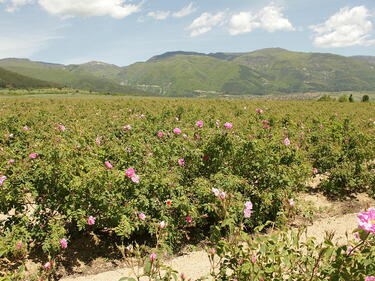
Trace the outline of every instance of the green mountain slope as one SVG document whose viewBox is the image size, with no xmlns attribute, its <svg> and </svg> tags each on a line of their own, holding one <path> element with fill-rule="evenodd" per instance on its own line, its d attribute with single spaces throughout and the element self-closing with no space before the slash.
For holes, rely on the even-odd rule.
<svg viewBox="0 0 375 281">
<path fill-rule="evenodd" d="M 375 56 L 352 56 L 349 58 L 353 59 L 363 61 L 370 63 L 375 64 Z"/>
<path fill-rule="evenodd" d="M 2 68 L 0 68 L 0 88 L 49 88 L 58 87 L 59 85 L 55 83 L 51 83 L 44 81 L 27 77 L 23 75 L 6 70 Z"/>
<path fill-rule="evenodd" d="M 356 60 L 342 56 L 332 54 L 291 52 L 283 49 L 275 48 L 277 49 L 265 49 L 241 55 L 236 57 L 232 61 L 263 73 L 273 83 L 271 91 L 280 92 L 288 92 L 329 91 L 368 90 L 375 90 L 375 71 L 374 66 L 366 62 Z"/>
<path fill-rule="evenodd" d="M 259 94 L 264 92 L 264 88 L 267 81 L 261 77 L 261 75 L 255 71 L 235 63 L 225 61 L 207 56 L 195 55 L 173 55 L 161 60 L 154 60 L 143 63 L 137 63 L 124 68 L 122 72 L 117 75 L 116 80 L 131 86 L 136 86 L 145 90 L 163 95 L 172 96 L 192 96 L 207 93 L 213 94 L 217 92 L 235 95 L 238 94 Z"/>
<path fill-rule="evenodd" d="M 16 73 L 36 79 L 38 79 L 58 84 L 64 87 L 86 90 L 100 92 L 118 93 L 137 94 L 141 95 L 145 94 L 142 90 L 136 89 L 126 86 L 121 85 L 118 83 L 109 79 L 98 77 L 90 73 L 83 70 L 75 71 L 71 69 L 71 66 L 67 66 L 56 64 L 51 64 L 31 61 L 26 59 L 5 59 L 0 61 L 0 67 Z"/>
<path fill-rule="evenodd" d="M 78 65 L 70 65 L 52 64 L 21 59 L 10 59 L 0 60 L 0 66 L 10 71 L 41 80 L 56 83 L 62 86 L 86 90 L 116 93 L 130 93 L 142 95 L 146 92 L 152 95 L 171 96 L 199 96 L 283 94 L 288 93 L 355 91 L 375 91 L 375 57 L 366 56 L 347 57 L 325 53 L 312 53 L 294 52 L 279 48 L 270 48 L 247 53 L 213 53 L 207 54 L 181 51 L 171 52 L 156 56 L 145 62 L 136 63 L 126 67 L 121 67 L 96 61 Z"/>
<path fill-rule="evenodd" d="M 129 85 L 136 86 L 148 91 L 153 91 L 165 95 L 183 95 L 205 91 L 213 91 L 228 94 L 254 94 L 335 91 L 352 91 L 375 90 L 375 66 L 365 61 L 332 54 L 293 52 L 278 48 L 270 48 L 248 53 L 212 53 L 205 55 L 200 53 L 178 52 L 171 52 L 155 57 L 144 63 L 138 63 L 127 67 L 113 79 Z"/>
</svg>

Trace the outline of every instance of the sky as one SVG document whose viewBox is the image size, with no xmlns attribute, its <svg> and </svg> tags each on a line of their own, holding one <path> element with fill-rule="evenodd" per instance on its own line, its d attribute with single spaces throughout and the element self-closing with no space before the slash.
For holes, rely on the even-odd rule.
<svg viewBox="0 0 375 281">
<path fill-rule="evenodd" d="M 347 56 L 354 55 L 375 55 L 375 0 L 198 0 L 17 0 L 0 0 L 0 58 L 15 57 L 55 63 L 76 64 L 92 61 L 100 61 L 125 66 L 169 51 L 224 52 L 247 52 L 264 48 L 279 47 L 294 51 L 334 53 Z"/>
</svg>

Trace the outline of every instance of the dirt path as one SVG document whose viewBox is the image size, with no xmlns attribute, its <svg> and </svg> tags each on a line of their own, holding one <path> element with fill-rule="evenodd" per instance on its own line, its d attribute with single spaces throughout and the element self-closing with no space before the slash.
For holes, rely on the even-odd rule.
<svg viewBox="0 0 375 281">
<path fill-rule="evenodd" d="M 331 202 L 321 195 L 314 195 L 304 194 L 298 199 L 301 204 L 306 204 L 316 211 L 317 215 L 313 224 L 307 227 L 307 235 L 310 237 L 316 237 L 318 242 L 322 242 L 326 232 L 334 231 L 335 235 L 334 240 L 340 243 L 345 243 L 347 233 L 350 240 L 352 237 L 352 232 L 357 226 L 356 213 L 370 205 L 375 207 L 375 201 L 362 194 L 357 196 L 357 198 L 349 201 L 341 202 Z M 181 256 L 177 257 L 166 263 L 180 273 L 184 273 L 189 278 L 195 280 L 205 275 L 209 274 L 210 268 L 210 264 L 206 252 L 202 251 L 197 251 Z M 105 272 L 94 275 L 82 276 L 71 276 L 61 279 L 61 281 L 117 281 L 122 277 L 134 277 L 130 269 L 125 268 Z"/>
</svg>

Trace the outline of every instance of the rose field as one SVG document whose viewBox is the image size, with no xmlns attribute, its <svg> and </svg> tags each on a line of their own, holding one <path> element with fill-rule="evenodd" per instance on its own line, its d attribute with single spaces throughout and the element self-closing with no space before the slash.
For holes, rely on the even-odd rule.
<svg viewBox="0 0 375 281">
<path fill-rule="evenodd" d="M 295 226 L 295 219 L 308 216 L 308 208 L 298 202 L 299 194 L 320 194 L 335 202 L 350 201 L 359 193 L 375 199 L 375 107 L 373 103 L 361 103 L 223 100 L 99 97 L 74 98 L 52 97 L 34 98 L 16 97 L 0 98 L 0 280 L 58 280 L 62 277 L 61 270 L 80 253 L 68 251 L 84 241 L 90 245 L 86 251 L 111 252 L 124 266 L 143 269 L 130 276 L 125 276 L 120 280 L 189 280 L 186 276 L 164 264 L 164 257 L 179 253 L 182 249 L 199 245 L 206 249 L 212 268 L 202 280 L 375 280 L 375 206 L 366 206 L 356 213 L 359 225 L 348 234 L 348 242 L 339 245 L 328 232 L 323 242 L 303 238 L 304 228 Z M 38 266 L 31 273 L 25 265 L 32 259 Z M 306 183 L 317 178 L 319 182 L 313 188 Z"/>
</svg>

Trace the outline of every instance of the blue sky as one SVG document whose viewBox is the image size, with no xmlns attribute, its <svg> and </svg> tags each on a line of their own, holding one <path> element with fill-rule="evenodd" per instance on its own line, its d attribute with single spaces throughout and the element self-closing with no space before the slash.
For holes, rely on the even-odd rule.
<svg viewBox="0 0 375 281">
<path fill-rule="evenodd" d="M 25 57 L 36 60 L 68 64 L 73 63 L 82 63 L 94 60 L 102 61 L 123 66 L 139 61 L 143 61 L 155 55 L 170 51 L 181 50 L 203 52 L 246 52 L 269 47 L 280 47 L 295 51 L 320 52 L 327 52 L 345 55 L 375 55 L 375 0 L 369 0 L 277 0 L 273 1 L 265 0 L 194 0 L 48 0 L 0 0 L 0 58 L 11 57 Z"/>
</svg>

